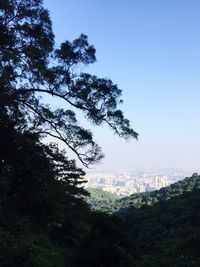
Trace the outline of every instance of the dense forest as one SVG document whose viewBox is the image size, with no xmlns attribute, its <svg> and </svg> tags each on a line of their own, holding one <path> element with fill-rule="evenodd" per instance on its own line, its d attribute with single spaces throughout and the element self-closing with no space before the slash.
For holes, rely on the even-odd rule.
<svg viewBox="0 0 200 267">
<path fill-rule="evenodd" d="M 138 134 L 134 131 L 118 106 L 121 102 L 121 91 L 111 80 L 80 72 L 80 66 L 86 66 L 95 62 L 95 48 L 88 43 L 87 37 L 83 34 L 72 42 L 66 41 L 55 48 L 51 20 L 41 0 L 0 0 L 0 154 L 0 267 L 134 267 L 200 266 L 199 250 L 200 233 L 199 229 L 200 215 L 199 209 L 200 197 L 199 190 L 191 187 L 192 191 L 176 195 L 172 200 L 161 196 L 155 204 L 142 206 L 137 209 L 133 207 L 121 213 L 108 214 L 102 211 L 94 211 L 86 201 L 90 194 L 84 189 L 84 171 L 76 165 L 76 161 L 68 156 L 68 150 L 72 151 L 79 162 L 86 167 L 99 161 L 103 156 L 101 149 L 94 141 L 92 132 L 84 128 L 77 122 L 75 110 L 82 111 L 84 116 L 94 125 L 107 124 L 115 134 L 125 139 L 137 138 Z M 57 98 L 64 104 L 54 111 L 50 104 Z M 59 150 L 58 142 L 65 144 L 66 150 Z M 46 95 L 52 99 L 48 105 L 43 99 Z"/>
<path fill-rule="evenodd" d="M 86 197 L 86 200 L 93 210 L 98 210 L 108 212 L 112 212 L 112 208 L 113 206 L 113 211 L 115 210 L 114 207 L 116 204 L 118 196 L 112 193 L 104 191 L 103 189 L 99 188 L 87 188 L 87 192 L 88 191 L 90 195 Z"/>
<path fill-rule="evenodd" d="M 142 267 L 150 266 L 154 267 L 183 266 L 199 266 L 200 262 L 200 249 L 199 245 L 200 239 L 200 230 L 199 226 L 200 218 L 199 206 L 200 200 L 200 190 L 193 190 L 177 197 L 167 200 L 161 201 L 151 206 L 144 206 L 138 209 L 134 208 L 124 215 L 125 227 L 128 230 L 132 256 L 135 260 L 135 264 L 132 266 L 144 266 Z"/>
</svg>

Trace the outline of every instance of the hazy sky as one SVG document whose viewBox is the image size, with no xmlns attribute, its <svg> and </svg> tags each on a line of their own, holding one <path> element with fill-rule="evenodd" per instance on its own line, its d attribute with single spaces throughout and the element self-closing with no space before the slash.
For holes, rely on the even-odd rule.
<svg viewBox="0 0 200 267">
<path fill-rule="evenodd" d="M 196 170 L 200 169 L 200 41 L 200 0 L 194 0 L 114 0 L 66 0 L 45 0 L 45 5 L 50 11 L 57 44 L 67 39 L 71 41 L 82 33 L 88 35 L 90 43 L 94 45 L 97 51 L 97 63 L 85 70 L 101 77 L 111 78 L 123 91 L 124 103 L 121 108 L 130 120 L 133 127 L 139 134 L 139 141 L 134 140 L 128 143 L 114 135 L 106 128 L 94 128 L 96 141 L 101 145 L 106 157 L 96 168 L 121 169 L 141 169 L 180 168 Z"/>
</svg>

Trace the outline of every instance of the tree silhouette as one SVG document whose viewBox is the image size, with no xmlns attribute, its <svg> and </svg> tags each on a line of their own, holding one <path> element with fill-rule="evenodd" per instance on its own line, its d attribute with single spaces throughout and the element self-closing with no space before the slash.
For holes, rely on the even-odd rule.
<svg viewBox="0 0 200 267">
<path fill-rule="evenodd" d="M 75 112 L 71 108 L 81 110 L 86 118 L 95 125 L 108 124 L 113 131 L 118 135 L 126 139 L 132 137 L 137 138 L 138 134 L 131 128 L 129 122 L 118 108 L 120 101 L 121 91 L 110 79 L 103 79 L 87 73 L 80 72 L 81 65 L 88 66 L 96 61 L 95 50 L 93 46 L 89 45 L 87 36 L 82 34 L 72 42 L 66 41 L 59 46 L 56 50 L 54 47 L 54 36 L 52 31 L 52 27 L 48 12 L 43 6 L 41 0 L 1 0 L 0 7 L 0 67 L 1 75 L 0 82 L 1 86 L 0 97 L 5 112 L 15 119 L 20 115 L 24 122 L 22 131 L 28 131 L 37 135 L 41 138 L 48 135 L 64 142 L 68 148 L 72 150 L 85 167 L 100 160 L 103 156 L 100 148 L 93 140 L 92 132 L 81 127 L 77 122 Z M 43 103 L 41 96 L 46 95 L 63 100 L 65 104 L 65 108 L 54 110 L 48 105 Z"/>
<path fill-rule="evenodd" d="M 0 0 L 0 162 L 0 263 L 1 267 L 16 266 L 25 266 L 29 267 L 38 266 L 44 267 L 55 266 L 74 266 L 74 260 L 77 256 L 77 251 L 91 231 L 92 226 L 90 209 L 83 197 L 89 193 L 82 187 L 84 174 L 83 170 L 77 167 L 75 160 L 67 158 L 65 151 L 61 151 L 56 144 L 57 140 L 65 143 L 67 149 L 72 150 L 85 167 L 98 161 L 103 157 L 100 147 L 94 142 L 92 132 L 80 126 L 77 121 L 75 111 L 80 110 L 91 123 L 97 125 L 108 124 L 114 132 L 125 139 L 133 137 L 137 139 L 137 133 L 130 128 L 129 122 L 118 108 L 120 102 L 121 90 L 108 79 L 101 79 L 95 76 L 80 71 L 81 67 L 94 63 L 96 59 L 94 46 L 89 45 L 87 36 L 82 35 L 72 42 L 67 41 L 61 44 L 59 48 L 54 48 L 54 37 L 50 17 L 41 0 Z M 65 107 L 54 110 L 46 102 L 45 95 L 52 97 L 51 104 L 55 99 L 60 99 Z M 56 142 L 46 145 L 43 141 L 43 137 L 51 136 Z"/>
</svg>

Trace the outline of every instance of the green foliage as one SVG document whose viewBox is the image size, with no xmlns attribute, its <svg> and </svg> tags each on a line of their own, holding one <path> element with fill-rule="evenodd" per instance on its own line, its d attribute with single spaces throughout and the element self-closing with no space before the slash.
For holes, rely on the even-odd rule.
<svg viewBox="0 0 200 267">
<path fill-rule="evenodd" d="M 144 205 L 152 205 L 163 200 L 167 200 L 175 197 L 187 192 L 191 191 L 195 189 L 200 189 L 200 176 L 197 174 L 195 174 L 190 177 L 188 177 L 169 186 L 150 192 L 139 193 L 133 194 L 127 197 L 121 198 L 116 198 L 110 194 L 103 194 L 102 189 L 90 189 L 91 195 L 88 202 L 92 207 L 93 209 L 100 210 L 110 213 L 118 212 L 122 213 L 126 213 L 129 208 L 139 208 Z M 105 195 L 105 200 L 101 199 L 100 194 L 101 192 L 103 198 Z"/>
<path fill-rule="evenodd" d="M 1 234 L 0 253 L 0 266 L 13 266 L 13 262 L 18 266 L 64 266 L 65 258 L 63 252 L 64 248 L 76 246 L 83 238 L 87 231 L 80 227 L 81 222 L 84 225 L 89 209 L 82 196 L 88 194 L 82 188 L 75 186 L 81 183 L 81 177 L 84 173 L 76 167 L 74 162 L 67 160 L 63 154 L 54 146 L 46 146 L 39 141 L 35 135 L 27 133 L 21 133 L 8 126 L 1 127 L 0 135 L 3 144 L 0 154 L 1 159 L 0 168 L 0 230 Z M 56 179 L 59 175 L 60 179 Z"/>
<path fill-rule="evenodd" d="M 139 209 L 133 209 L 128 211 L 125 216 L 126 227 L 130 234 L 133 257 L 136 259 L 135 266 L 163 266 L 199 266 L 200 262 L 200 252 L 199 248 L 200 236 L 200 230 L 199 226 L 200 216 L 199 208 L 200 200 L 200 190 L 193 190 L 195 191 L 185 193 L 178 197 L 176 197 L 170 200 L 164 200 L 152 206 L 145 206 Z"/>
<path fill-rule="evenodd" d="M 194 189 L 200 189 L 200 176 L 191 176 L 193 177 L 188 177 L 183 180 L 177 182 L 167 187 L 165 187 L 155 191 L 136 194 L 123 198 L 118 200 L 116 205 L 118 210 L 120 209 L 120 210 L 124 211 L 128 208 L 132 206 L 138 208 L 142 206 L 143 205 L 151 205 L 156 203 L 162 200 L 167 200 L 173 198 L 182 194 L 185 192 L 191 191 Z"/>
<path fill-rule="evenodd" d="M 119 235 L 120 243 L 123 247 L 125 253 L 124 257 L 130 260 L 126 263 L 122 263 L 122 266 L 129 266 L 144 267 L 148 266 L 157 267 L 166 267 L 171 266 L 176 267 L 189 266 L 198 267 L 200 264 L 200 251 L 199 247 L 200 239 L 200 230 L 199 226 L 200 218 L 200 213 L 199 209 L 200 201 L 200 177 L 196 174 L 191 177 L 185 179 L 167 187 L 157 191 L 132 195 L 129 202 L 125 202 L 130 198 L 116 199 L 113 208 L 111 205 L 106 208 L 102 205 L 101 200 L 98 195 L 102 191 L 96 193 L 97 199 L 96 204 L 107 212 L 119 211 L 114 216 L 120 216 L 117 226 L 118 232 L 123 233 L 123 237 Z M 95 209 L 93 198 L 96 194 L 92 192 L 91 201 Z M 97 247 L 99 244 L 98 238 L 95 238 Z M 116 265 L 120 267 L 120 259 Z M 101 233 L 104 238 L 107 243 L 107 238 Z M 103 222 L 100 227 L 104 227 Z M 88 255 L 85 251 L 83 255 Z M 122 200 L 123 206 L 120 205 Z M 104 228 L 106 235 L 108 234 Z M 114 244 L 113 239 L 111 244 Z"/>
<path fill-rule="evenodd" d="M 63 256 L 55 245 L 51 244 L 51 242 L 46 240 L 37 234 L 33 235 L 35 236 L 31 238 L 30 234 L 26 237 L 19 234 L 15 236 L 8 232 L 0 228 L 0 249 L 1 253 L 0 260 L 1 266 L 28 266 L 49 267 L 57 266 L 59 267 L 64 266 Z"/>
<path fill-rule="evenodd" d="M 104 266 L 108 267 L 117 266 L 121 267 L 125 266 L 130 267 L 132 266 L 133 261 L 128 245 L 127 241 L 128 237 L 127 233 L 123 229 L 122 219 L 117 216 L 109 216 L 109 215 L 97 212 L 93 212 L 89 219 L 89 223 L 91 227 L 89 232 L 85 240 L 82 244 L 80 248 L 78 256 L 76 260 L 76 266 L 89 267 L 97 266 L 96 267 Z"/>
<path fill-rule="evenodd" d="M 88 193 L 89 191 L 90 196 L 86 197 L 86 200 L 89 205 L 90 203 L 90 205 L 93 210 L 97 210 L 105 212 L 109 212 L 111 206 L 115 204 L 116 199 L 118 198 L 117 195 L 113 194 L 109 192 L 106 192 L 99 188 L 87 188 Z"/>
<path fill-rule="evenodd" d="M 144 205 L 139 208 L 129 208 L 126 212 L 113 215 L 104 215 L 97 213 L 96 219 L 92 221 L 92 236 L 89 235 L 80 253 L 80 256 L 84 266 L 100 266 L 131 266 L 144 267 L 148 266 L 157 267 L 166 267 L 171 266 L 175 267 L 190 266 L 198 267 L 200 263 L 200 251 L 199 247 L 200 237 L 200 229 L 199 225 L 200 219 L 200 212 L 199 208 L 200 202 L 200 189 L 193 189 L 192 191 L 183 193 L 168 200 L 164 199 L 152 205 Z M 115 255 L 116 250 L 118 255 L 123 255 L 124 261 Z M 107 252 L 114 257 L 111 260 L 107 254 Z M 105 258 L 101 255 L 107 255 Z"/>
</svg>

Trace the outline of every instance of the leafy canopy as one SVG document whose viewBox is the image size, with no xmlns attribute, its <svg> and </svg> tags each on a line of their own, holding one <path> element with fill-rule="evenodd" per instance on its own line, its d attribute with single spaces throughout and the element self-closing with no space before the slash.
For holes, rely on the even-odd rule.
<svg viewBox="0 0 200 267">
<path fill-rule="evenodd" d="M 52 31 L 52 26 L 48 12 L 43 6 L 42 0 L 0 0 L 0 69 L 1 75 L 0 80 L 1 90 L 0 88 L 1 113 L 15 120 L 15 126 L 22 132 L 27 131 L 36 134 L 41 138 L 48 135 L 64 142 L 68 148 L 72 150 L 85 167 L 100 160 L 103 156 L 100 148 L 94 141 L 91 131 L 83 128 L 78 124 L 74 108 L 80 110 L 89 121 L 96 125 L 101 125 L 105 123 L 118 135 L 126 139 L 133 137 L 137 139 L 138 135 L 131 127 L 129 122 L 118 108 L 118 104 L 122 102 L 121 98 L 121 91 L 110 79 L 98 78 L 97 76 L 79 71 L 82 65 L 86 66 L 96 61 L 95 48 L 89 44 L 87 36 L 83 34 L 72 42 L 66 41 L 59 46 L 56 50 L 54 47 L 54 35 Z M 62 108 L 54 110 L 48 105 L 43 102 L 41 96 L 46 95 L 63 100 L 66 104 L 64 109 Z"/>
</svg>

